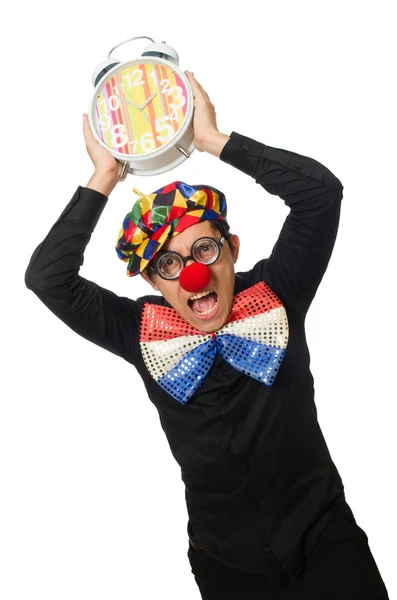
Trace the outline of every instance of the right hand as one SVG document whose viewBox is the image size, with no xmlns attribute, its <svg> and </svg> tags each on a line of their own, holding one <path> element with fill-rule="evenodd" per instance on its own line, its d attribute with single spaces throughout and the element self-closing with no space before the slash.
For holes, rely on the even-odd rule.
<svg viewBox="0 0 397 600">
<path fill-rule="evenodd" d="M 116 179 L 119 178 L 123 167 L 123 164 L 114 158 L 110 152 L 100 144 L 97 141 L 94 137 L 90 128 L 87 113 L 83 113 L 83 129 L 86 146 L 87 151 L 94 165 L 96 172 L 103 174 L 113 174 Z M 123 180 L 126 178 L 128 172 L 126 170 Z"/>
<path fill-rule="evenodd" d="M 200 152 L 205 152 L 204 144 L 205 140 L 219 133 L 216 120 L 216 113 L 214 105 L 211 102 L 207 92 L 205 91 L 203 87 L 194 77 L 194 73 L 186 70 L 185 73 L 192 87 L 194 98 L 194 117 L 193 121 L 194 139 L 195 148 Z"/>
</svg>

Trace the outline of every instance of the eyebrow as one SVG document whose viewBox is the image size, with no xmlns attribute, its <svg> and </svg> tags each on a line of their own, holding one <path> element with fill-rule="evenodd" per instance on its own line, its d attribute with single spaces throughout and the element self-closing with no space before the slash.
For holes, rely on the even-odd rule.
<svg viewBox="0 0 397 600">
<path fill-rule="evenodd" d="M 171 250 L 169 249 L 165 250 L 161 249 L 156 253 L 159 254 L 166 253 L 171 252 L 169 253 L 174 253 L 178 254 L 182 256 L 185 254 L 179 250 Z M 191 245 L 190 248 L 185 251 L 190 253 L 190 251 Z"/>
<path fill-rule="evenodd" d="M 178 254 L 183 255 L 183 252 L 180 250 L 173 250 L 169 249 L 165 250 L 162 249 L 158 251 L 158 253 L 163 252 L 173 252 Z M 186 252 L 188 252 L 190 253 L 191 248 L 194 242 L 201 237 L 211 237 L 209 236 L 199 236 L 193 240 L 189 246 L 186 246 Z"/>
</svg>

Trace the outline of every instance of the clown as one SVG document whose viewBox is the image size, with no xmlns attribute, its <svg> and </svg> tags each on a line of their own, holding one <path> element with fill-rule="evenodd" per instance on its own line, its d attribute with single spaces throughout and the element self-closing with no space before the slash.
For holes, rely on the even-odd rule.
<svg viewBox="0 0 397 600">
<path fill-rule="evenodd" d="M 78 275 L 86 246 L 121 172 L 121 166 L 93 137 L 84 114 L 84 132 L 87 149 L 96 169 L 86 187 L 79 187 L 53 228 L 32 255 L 25 277 L 26 286 L 59 318 L 80 335 L 125 359 L 136 368 L 157 411 L 171 450 L 181 469 L 188 513 L 188 557 L 203 600 L 319 598 L 359 600 L 389 598 L 363 531 L 358 525 L 344 496 L 344 487 L 318 424 L 304 320 L 330 260 L 338 229 L 343 186 L 331 171 L 312 158 L 269 146 L 232 131 L 230 136 L 219 132 L 211 99 L 192 73 L 187 72 L 195 97 L 194 129 L 196 149 L 211 154 L 255 179 L 268 193 L 281 197 L 290 210 L 270 257 L 257 260 L 248 272 L 234 272 L 240 245 L 238 235 L 229 229 L 226 196 L 213 186 L 176 181 L 148 194 L 135 190 L 139 197 L 123 220 L 116 242 L 117 256 L 126 263 L 128 277 L 142 276 L 159 295 L 152 294 L 135 299 L 122 298 Z"/>
<path fill-rule="evenodd" d="M 264 282 L 259 282 L 248 290 L 234 296 L 234 264 L 238 257 L 239 237 L 230 233 L 226 218 L 226 199 L 220 191 L 208 186 L 190 186 L 182 182 L 175 182 L 147 196 L 141 197 L 124 220 L 118 239 L 116 249 L 119 258 L 128 262 L 127 275 L 132 276 L 140 273 L 156 290 L 160 290 L 168 308 L 146 303 L 141 315 L 140 340 L 142 356 L 148 370 L 159 385 L 180 402 L 185 403 L 196 391 L 211 367 L 218 350 L 225 360 L 242 372 L 271 385 L 283 357 L 288 337 L 288 320 L 281 302 Z M 184 256 L 172 249 L 178 241 L 178 250 L 183 250 Z M 227 240 L 230 248 L 224 248 Z"/>
</svg>

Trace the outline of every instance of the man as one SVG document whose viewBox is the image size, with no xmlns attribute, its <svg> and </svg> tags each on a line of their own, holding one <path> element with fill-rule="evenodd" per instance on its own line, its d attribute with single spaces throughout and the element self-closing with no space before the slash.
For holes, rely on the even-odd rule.
<svg viewBox="0 0 397 600">
<path fill-rule="evenodd" d="M 118 257 L 126 262 L 128 276 L 141 275 L 162 296 L 150 295 L 134 300 L 121 297 L 79 276 L 84 251 L 109 196 L 119 178 L 121 166 L 93 137 L 84 114 L 84 131 L 87 149 L 96 171 L 85 188 L 80 187 L 52 229 L 33 254 L 25 277 L 26 284 L 56 315 L 79 334 L 135 365 L 157 410 L 172 451 L 182 470 L 188 510 L 189 560 L 203 600 L 302 598 L 357 599 L 388 599 L 387 592 L 369 548 L 367 535 L 357 524 L 344 496 L 344 487 L 318 425 L 304 324 L 305 317 L 330 260 L 338 228 L 343 185 L 326 167 L 311 158 L 266 145 L 233 132 L 230 137 L 218 131 L 214 107 L 193 74 L 186 71 L 195 95 L 194 131 L 196 149 L 216 156 L 254 178 L 268 193 L 280 196 L 291 210 L 269 258 L 256 259 L 251 271 L 234 273 L 239 251 L 239 237 L 230 231 L 226 219 L 226 198 L 216 187 L 175 182 L 139 199 L 122 224 L 116 247 Z M 262 234 L 253 205 L 241 202 L 241 217 L 251 220 L 253 237 Z"/>
</svg>

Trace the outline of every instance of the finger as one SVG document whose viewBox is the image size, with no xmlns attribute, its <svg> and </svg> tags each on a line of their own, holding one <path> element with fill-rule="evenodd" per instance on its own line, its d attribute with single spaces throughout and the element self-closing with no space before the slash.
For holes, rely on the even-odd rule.
<svg viewBox="0 0 397 600">
<path fill-rule="evenodd" d="M 206 99 L 210 102 L 211 102 L 210 98 L 208 94 L 201 85 L 199 82 L 198 84 L 202 93 Z"/>
<path fill-rule="evenodd" d="M 88 116 L 85 112 L 83 115 L 83 125 L 84 131 L 88 134 L 92 136 L 92 134 L 88 119 Z"/>
<path fill-rule="evenodd" d="M 88 116 L 85 112 L 83 115 L 83 129 L 85 138 L 88 142 L 89 139 L 91 141 L 95 139 L 90 128 L 88 118 Z"/>
<path fill-rule="evenodd" d="M 195 78 L 192 72 L 186 71 L 185 71 L 192 86 L 194 92 L 200 94 L 200 93 L 206 97 L 207 95 L 203 88 Z"/>
<path fill-rule="evenodd" d="M 200 89 L 204 95 L 208 95 L 204 88 L 203 87 L 197 79 L 197 77 L 196 79 L 193 72 L 191 73 L 192 79 L 195 83 Z"/>
<path fill-rule="evenodd" d="M 208 94 L 203 87 L 197 80 L 194 76 L 193 72 L 191 80 L 193 84 L 195 84 L 198 89 L 204 97 L 206 99 L 210 102 L 211 102 L 210 98 Z"/>
<path fill-rule="evenodd" d="M 85 138 L 87 138 L 90 132 L 89 127 L 88 121 L 86 113 L 84 113 L 83 116 L 83 130 Z"/>
<path fill-rule="evenodd" d="M 199 82 L 196 80 L 193 74 L 187 71 L 188 77 L 191 84 L 193 88 L 202 93 L 203 93 L 203 89 L 202 86 L 200 86 Z"/>
<path fill-rule="evenodd" d="M 198 83 L 195 79 L 193 73 L 186 70 L 185 73 L 187 76 L 189 81 L 193 88 L 193 89 L 197 89 L 198 87 Z"/>
</svg>

